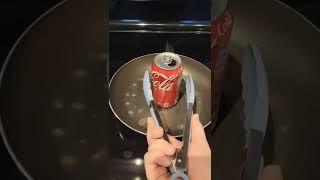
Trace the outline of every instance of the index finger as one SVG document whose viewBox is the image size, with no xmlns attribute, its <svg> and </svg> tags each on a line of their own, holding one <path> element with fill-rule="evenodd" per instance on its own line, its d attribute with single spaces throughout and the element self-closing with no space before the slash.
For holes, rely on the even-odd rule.
<svg viewBox="0 0 320 180">
<path fill-rule="evenodd" d="M 163 129 L 160 127 L 156 127 L 154 120 L 152 117 L 148 117 L 147 120 L 147 139 L 148 145 L 150 145 L 156 140 L 162 138 L 163 134 Z"/>
<path fill-rule="evenodd" d="M 191 141 L 194 142 L 201 142 L 206 141 L 206 134 L 205 136 L 204 128 L 200 121 L 199 116 L 198 114 L 194 114 L 192 117 L 191 128 L 192 126 Z"/>
</svg>

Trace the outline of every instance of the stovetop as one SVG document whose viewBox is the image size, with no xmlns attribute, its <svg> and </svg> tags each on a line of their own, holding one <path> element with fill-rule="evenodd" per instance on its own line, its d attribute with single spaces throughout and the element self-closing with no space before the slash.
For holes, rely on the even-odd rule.
<svg viewBox="0 0 320 180">
<path fill-rule="evenodd" d="M 158 53 L 165 51 L 166 45 L 167 43 L 174 48 L 174 52 L 178 54 L 187 56 L 196 60 L 208 66 L 210 61 L 210 34 L 172 34 L 144 33 L 121 33 L 114 32 L 110 33 L 109 56 L 109 73 L 110 77 L 124 64 L 130 60 L 147 54 Z"/>
<path fill-rule="evenodd" d="M 112 20 L 119 19 L 141 19 L 147 21 L 179 21 L 188 19 L 189 20 L 193 20 L 210 21 L 211 15 L 211 0 L 196 0 L 198 1 L 190 0 L 146 0 L 142 1 L 118 0 L 113 0 L 111 4 L 112 10 L 110 15 Z"/>
<path fill-rule="evenodd" d="M 109 70 L 109 78 L 111 78 L 118 69 L 127 62 L 137 57 L 148 54 L 162 52 L 166 50 L 166 46 L 168 45 L 174 48 L 175 53 L 187 56 L 199 61 L 204 65 L 209 66 L 210 56 L 210 34 L 172 34 L 144 33 L 125 33 L 113 32 L 110 33 Z M 123 167 L 125 168 L 116 168 L 113 172 L 113 177 L 116 173 L 117 178 L 122 179 L 136 177 L 136 179 L 144 179 L 144 173 L 143 158 L 144 154 L 147 150 L 147 146 L 146 137 L 130 129 L 124 125 L 113 115 L 112 119 L 115 124 L 114 135 L 112 144 L 113 148 L 110 150 L 110 154 L 116 162 L 114 166 Z"/>
</svg>

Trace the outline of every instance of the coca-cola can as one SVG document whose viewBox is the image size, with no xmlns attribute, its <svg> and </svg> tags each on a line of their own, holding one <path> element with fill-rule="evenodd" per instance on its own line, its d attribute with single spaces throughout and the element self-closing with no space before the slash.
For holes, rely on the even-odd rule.
<svg viewBox="0 0 320 180">
<path fill-rule="evenodd" d="M 228 0 L 213 0 L 212 5 L 211 16 L 212 14 L 211 21 L 211 47 L 212 73 L 213 79 L 212 77 L 213 83 L 212 81 L 213 86 L 212 91 L 213 98 L 212 105 L 212 109 L 214 112 L 218 111 L 218 107 L 220 100 L 221 95 L 223 91 L 223 84 L 227 63 L 228 56 L 227 47 L 230 39 L 233 26 L 233 17 L 230 10 L 228 6 Z"/>
<path fill-rule="evenodd" d="M 153 62 L 151 66 L 151 76 L 150 78 L 152 82 L 152 90 L 154 99 L 157 105 L 162 108 L 170 108 L 174 106 L 178 101 L 181 82 L 182 79 L 183 67 L 181 58 L 176 54 L 169 52 L 164 52 L 159 54 L 155 57 Z"/>
</svg>

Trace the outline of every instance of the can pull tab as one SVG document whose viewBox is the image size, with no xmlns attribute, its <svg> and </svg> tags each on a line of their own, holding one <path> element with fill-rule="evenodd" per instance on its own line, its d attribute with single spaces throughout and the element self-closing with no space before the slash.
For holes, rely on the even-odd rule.
<svg viewBox="0 0 320 180">
<path fill-rule="evenodd" d="M 177 63 L 175 59 L 174 59 L 169 55 L 164 55 L 164 61 L 167 65 L 171 67 L 176 66 Z"/>
</svg>

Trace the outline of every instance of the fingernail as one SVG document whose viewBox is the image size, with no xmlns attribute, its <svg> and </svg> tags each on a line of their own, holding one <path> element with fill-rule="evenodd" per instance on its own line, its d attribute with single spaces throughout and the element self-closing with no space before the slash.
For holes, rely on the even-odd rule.
<svg viewBox="0 0 320 180">
<path fill-rule="evenodd" d="M 195 114 L 192 116 L 196 119 L 199 119 L 199 114 Z"/>
</svg>

